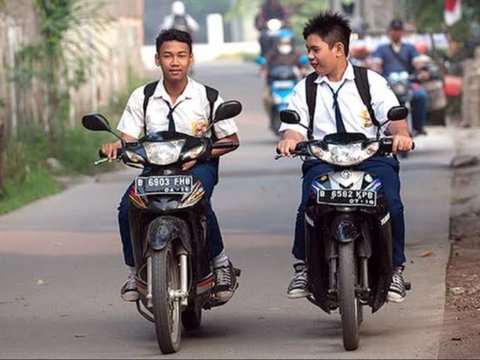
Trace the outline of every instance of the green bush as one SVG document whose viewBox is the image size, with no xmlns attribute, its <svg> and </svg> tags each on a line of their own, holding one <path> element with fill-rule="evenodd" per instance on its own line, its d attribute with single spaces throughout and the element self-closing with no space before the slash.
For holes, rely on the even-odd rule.
<svg viewBox="0 0 480 360">
<path fill-rule="evenodd" d="M 94 166 L 93 162 L 98 159 L 98 151 L 102 143 L 117 141 L 114 136 L 106 132 L 91 132 L 80 126 L 67 130 L 62 134 L 56 134 L 56 141 L 52 141 L 50 137 L 44 133 L 43 129 L 34 125 L 29 125 L 28 129 L 19 129 L 18 139 L 8 141 L 3 156 L 4 183 L 0 188 L 0 214 L 6 213 L 38 199 L 48 196 L 60 191 L 60 187 L 55 179 L 55 175 L 64 175 L 73 176 L 81 174 L 92 175 L 96 173 L 114 170 L 120 166 Z M 129 79 L 127 88 L 121 93 L 116 96 L 112 96 L 112 101 L 98 110 L 103 114 L 109 119 L 114 132 L 131 91 L 136 87 L 146 82 L 132 71 L 129 71 Z M 50 174 L 46 167 L 46 160 L 50 157 L 58 159 L 63 167 L 63 172 L 59 174 Z"/>
<path fill-rule="evenodd" d="M 0 190 L 0 214 L 3 214 L 23 206 L 34 201 L 56 193 L 59 191 L 59 185 L 49 173 L 44 169 L 37 167 L 32 168 L 26 167 L 26 172 L 24 172 L 23 178 L 15 177 L 7 178 L 4 185 Z"/>
</svg>

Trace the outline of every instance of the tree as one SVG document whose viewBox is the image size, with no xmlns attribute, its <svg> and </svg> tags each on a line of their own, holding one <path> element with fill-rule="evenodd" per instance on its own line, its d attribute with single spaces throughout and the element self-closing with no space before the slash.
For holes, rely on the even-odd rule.
<svg viewBox="0 0 480 360">
<path fill-rule="evenodd" d="M 89 46 L 95 47 L 95 33 L 103 29 L 108 20 L 100 17 L 101 9 L 104 5 L 104 1 L 68 0 L 35 0 L 34 4 L 37 15 L 40 39 L 37 43 L 26 46 L 18 53 L 20 63 L 18 68 L 12 70 L 12 79 L 22 84 L 24 88 L 32 85 L 32 81 L 36 80 L 40 85 L 43 96 L 43 100 L 40 106 L 43 128 L 54 145 L 64 134 L 68 124 L 66 120 L 68 112 L 69 101 L 68 88 L 72 86 L 77 87 L 86 81 L 86 70 L 90 61 L 92 51 L 86 51 L 85 36 L 86 31 L 93 35 L 88 38 Z"/>
<path fill-rule="evenodd" d="M 472 56 L 475 46 L 480 44 L 480 2 L 477 0 L 462 0 L 462 10 L 463 14 L 462 18 L 451 27 L 447 27 L 444 22 L 443 14 L 444 8 L 444 0 L 407 0 L 407 18 L 414 21 L 419 31 L 424 32 L 448 32 L 452 41 L 459 45 L 460 48 L 455 57 L 458 61 L 463 58 Z"/>
</svg>

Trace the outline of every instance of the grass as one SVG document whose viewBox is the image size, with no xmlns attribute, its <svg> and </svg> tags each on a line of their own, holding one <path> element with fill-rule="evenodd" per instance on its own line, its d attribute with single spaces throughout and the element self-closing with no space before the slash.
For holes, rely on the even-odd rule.
<svg viewBox="0 0 480 360">
<path fill-rule="evenodd" d="M 48 139 L 41 129 L 35 129 L 31 126 L 26 130 L 21 132 L 16 140 L 7 141 L 7 146 L 3 154 L 5 161 L 3 165 L 4 177 L 4 183 L 0 190 L 0 215 L 14 210 L 41 198 L 49 196 L 60 191 L 61 187 L 55 179 L 55 175 L 66 176 L 89 175 L 118 169 L 118 166 L 94 166 L 93 162 L 98 159 L 98 150 L 103 143 L 116 141 L 115 137 L 105 132 L 91 132 L 82 127 L 78 127 L 68 130 L 64 137 L 53 142 Z M 102 107 L 99 111 L 111 120 L 112 129 L 115 129 L 129 95 L 134 88 L 146 82 L 132 72 L 129 76 L 129 83 L 126 89 L 116 97 L 112 96 L 116 101 Z M 62 173 L 52 174 L 45 168 L 46 160 L 49 156 L 59 160 L 63 167 Z"/>
<path fill-rule="evenodd" d="M 21 207 L 36 200 L 55 194 L 61 189 L 52 176 L 46 170 L 37 168 L 29 172 L 23 181 L 18 181 L 14 179 L 7 179 L 0 193 L 0 214 L 4 214 Z"/>
</svg>

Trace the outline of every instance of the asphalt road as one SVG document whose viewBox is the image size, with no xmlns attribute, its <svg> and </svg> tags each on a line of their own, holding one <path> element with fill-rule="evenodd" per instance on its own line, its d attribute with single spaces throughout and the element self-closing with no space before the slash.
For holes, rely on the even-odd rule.
<svg viewBox="0 0 480 360">
<path fill-rule="evenodd" d="M 255 64 L 228 63 L 196 64 L 195 76 L 202 81 L 221 90 L 225 99 L 239 99 L 245 107 L 239 118 L 241 148 L 222 159 L 221 179 L 213 199 L 228 252 L 235 264 L 243 270 L 239 288 L 234 298 L 224 306 L 205 312 L 202 329 L 184 335 L 180 352 L 167 358 L 436 358 L 443 316 L 445 267 L 449 249 L 448 231 L 451 173 L 448 166 L 454 151 L 454 139 L 446 129 L 431 128 L 427 137 L 417 138 L 417 151 L 402 163 L 402 189 L 406 212 L 408 261 L 405 273 L 413 288 L 405 302 L 399 305 L 388 304 L 375 314 L 366 314 L 361 329 L 360 348 L 354 352 L 344 352 L 341 339 L 341 327 L 338 313 L 328 315 L 305 300 L 287 300 L 286 289 L 292 273 L 291 241 L 295 213 L 300 194 L 299 159 L 273 160 L 276 138 L 269 132 L 260 99 L 262 86 Z M 134 305 L 120 301 L 119 291 L 127 273 L 123 265 L 116 223 L 116 207 L 120 196 L 135 172 L 129 169 L 88 179 L 62 193 L 37 202 L 0 218 L 0 358 L 158 358 L 160 354 L 155 338 L 154 327 L 136 312 Z"/>
</svg>

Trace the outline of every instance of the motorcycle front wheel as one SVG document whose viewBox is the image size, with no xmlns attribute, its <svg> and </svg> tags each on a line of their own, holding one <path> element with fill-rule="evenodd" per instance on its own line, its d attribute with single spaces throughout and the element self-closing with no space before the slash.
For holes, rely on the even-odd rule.
<svg viewBox="0 0 480 360">
<path fill-rule="evenodd" d="M 153 298 L 152 300 L 157 340 L 162 353 L 167 354 L 173 353 L 178 351 L 180 346 L 181 336 L 180 302 L 178 298 L 174 298 L 172 293 L 180 289 L 179 266 L 170 243 L 163 250 L 153 252 L 152 257 L 152 292 Z"/>
<path fill-rule="evenodd" d="M 349 351 L 357 349 L 359 345 L 359 329 L 361 309 L 359 310 L 360 305 L 355 293 L 356 278 L 356 272 L 354 246 L 353 242 L 339 244 L 338 275 L 339 305 L 341 317 L 344 348 Z"/>
</svg>

